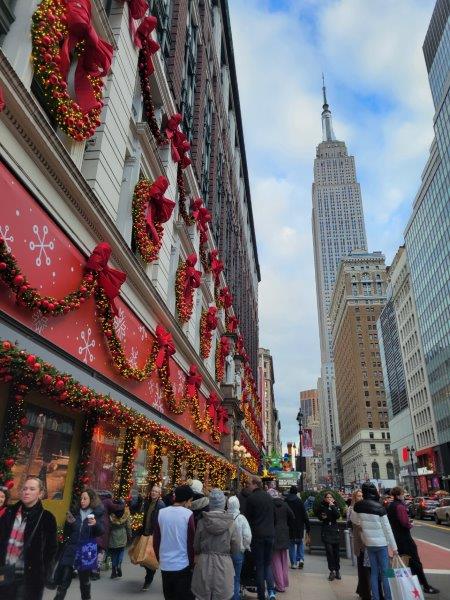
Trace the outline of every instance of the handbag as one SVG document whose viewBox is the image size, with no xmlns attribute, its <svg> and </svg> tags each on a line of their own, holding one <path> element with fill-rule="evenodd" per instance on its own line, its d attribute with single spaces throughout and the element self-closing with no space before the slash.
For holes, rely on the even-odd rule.
<svg viewBox="0 0 450 600">
<path fill-rule="evenodd" d="M 27 541 L 23 544 L 21 552 L 18 558 L 19 564 L 5 565 L 0 568 L 0 588 L 3 587 L 10 586 L 20 581 L 24 578 L 25 568 L 24 570 L 23 559 L 25 551 L 29 548 L 33 539 L 42 517 L 44 510 L 44 508 L 40 514 L 33 530 Z"/>
<path fill-rule="evenodd" d="M 80 544 L 77 550 L 74 564 L 75 568 L 79 571 L 88 571 L 97 569 L 98 553 L 97 542 L 88 541 Z"/>
</svg>

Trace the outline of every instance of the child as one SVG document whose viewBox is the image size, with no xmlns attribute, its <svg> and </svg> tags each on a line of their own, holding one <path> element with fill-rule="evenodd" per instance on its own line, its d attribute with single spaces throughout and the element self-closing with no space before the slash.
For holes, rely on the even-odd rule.
<svg viewBox="0 0 450 600">
<path fill-rule="evenodd" d="M 112 563 L 112 569 L 111 578 L 122 577 L 122 571 L 121 567 L 125 549 L 127 543 L 131 538 L 131 532 L 130 513 L 129 509 L 126 505 L 125 508 L 121 510 L 113 512 L 110 516 L 110 528 L 108 546 L 108 550 Z"/>
</svg>

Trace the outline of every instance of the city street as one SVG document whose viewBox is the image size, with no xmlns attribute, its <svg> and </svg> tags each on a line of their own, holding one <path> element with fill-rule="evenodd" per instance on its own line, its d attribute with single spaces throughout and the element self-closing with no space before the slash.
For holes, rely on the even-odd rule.
<svg viewBox="0 0 450 600">
<path fill-rule="evenodd" d="M 442 525 L 437 525 L 432 521 L 422 521 L 414 520 L 413 536 L 418 546 L 420 556 L 428 578 L 431 584 L 441 590 L 440 598 L 450 598 L 450 526 Z"/>
</svg>

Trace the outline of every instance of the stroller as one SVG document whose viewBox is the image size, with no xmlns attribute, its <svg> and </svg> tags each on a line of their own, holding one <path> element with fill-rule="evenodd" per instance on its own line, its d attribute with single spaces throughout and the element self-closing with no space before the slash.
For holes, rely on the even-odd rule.
<svg viewBox="0 0 450 600">
<path fill-rule="evenodd" d="M 246 550 L 244 554 L 244 560 L 241 572 L 240 581 L 241 587 L 240 592 L 242 600 L 246 599 L 246 592 L 257 593 L 256 582 L 256 575 L 254 562 L 250 551 Z"/>
</svg>

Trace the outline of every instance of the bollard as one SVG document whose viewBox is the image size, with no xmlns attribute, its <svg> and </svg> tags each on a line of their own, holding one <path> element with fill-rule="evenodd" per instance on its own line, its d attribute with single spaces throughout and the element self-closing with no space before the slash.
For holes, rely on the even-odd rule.
<svg viewBox="0 0 450 600">
<path fill-rule="evenodd" d="M 344 531 L 345 541 L 346 552 L 346 556 L 348 559 L 352 559 L 352 551 L 350 539 L 350 533 L 349 529 L 345 529 Z"/>
</svg>

